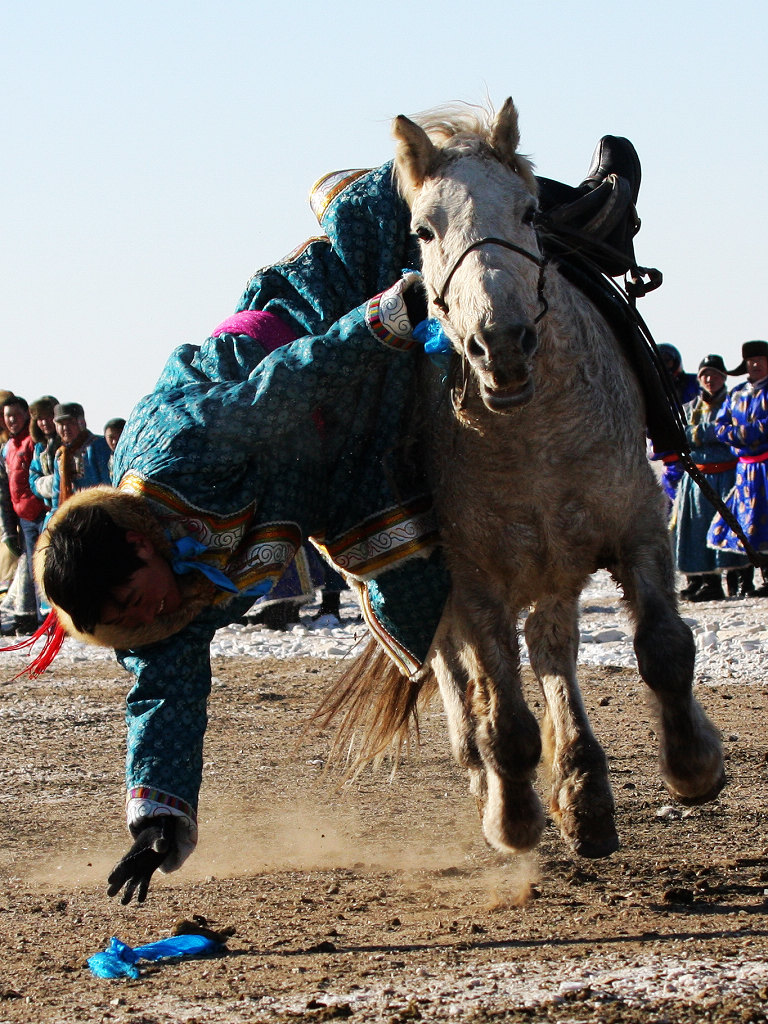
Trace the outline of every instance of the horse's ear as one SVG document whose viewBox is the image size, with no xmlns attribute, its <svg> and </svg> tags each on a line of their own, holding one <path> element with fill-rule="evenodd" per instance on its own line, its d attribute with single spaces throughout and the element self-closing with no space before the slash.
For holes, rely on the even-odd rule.
<svg viewBox="0 0 768 1024">
<path fill-rule="evenodd" d="M 518 124 L 518 112 L 511 97 L 506 99 L 494 122 L 490 135 L 490 142 L 502 160 L 511 166 L 515 167 L 517 150 L 520 142 L 520 136 Z"/>
<path fill-rule="evenodd" d="M 396 141 L 395 166 L 402 190 L 407 193 L 420 188 L 437 154 L 437 149 L 421 127 L 402 114 L 394 119 L 392 133 Z"/>
</svg>

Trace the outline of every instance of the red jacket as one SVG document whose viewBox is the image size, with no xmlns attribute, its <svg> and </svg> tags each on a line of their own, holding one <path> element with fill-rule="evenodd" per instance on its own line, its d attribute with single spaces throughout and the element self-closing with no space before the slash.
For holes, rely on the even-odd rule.
<svg viewBox="0 0 768 1024">
<path fill-rule="evenodd" d="M 21 434 L 9 438 L 3 450 L 12 506 L 19 519 L 37 521 L 46 511 L 46 505 L 32 492 L 29 481 L 29 469 L 34 453 L 34 442 L 26 428 Z"/>
</svg>

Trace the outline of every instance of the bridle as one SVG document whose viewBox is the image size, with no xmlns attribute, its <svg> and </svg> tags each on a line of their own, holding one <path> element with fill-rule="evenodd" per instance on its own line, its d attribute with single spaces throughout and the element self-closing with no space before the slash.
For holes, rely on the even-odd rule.
<svg viewBox="0 0 768 1024">
<path fill-rule="evenodd" d="M 487 245 L 498 245 L 525 257 L 539 267 L 539 275 L 537 287 L 537 297 L 541 306 L 540 311 L 534 320 L 534 324 L 538 324 L 546 314 L 549 308 L 544 292 L 544 283 L 545 271 L 548 260 L 504 239 L 488 236 L 472 243 L 461 253 L 448 274 L 439 293 L 433 302 L 447 318 L 449 309 L 446 299 L 446 294 L 454 275 L 467 255 L 473 251 Z"/>
<path fill-rule="evenodd" d="M 537 255 L 509 241 L 491 236 L 487 236 L 468 245 L 455 262 L 443 283 L 441 290 L 434 300 L 434 304 L 448 318 L 449 306 L 446 300 L 446 295 L 452 279 L 461 264 L 468 254 L 486 245 L 497 245 L 521 255 L 539 267 L 539 273 L 537 285 L 537 297 L 541 308 L 534 320 L 534 325 L 539 324 L 550 308 L 544 293 L 545 273 L 548 259 Z M 464 422 L 469 422 L 465 412 L 470 374 L 466 354 L 462 353 L 462 365 L 463 377 L 460 389 L 452 392 L 451 399 L 455 413 Z"/>
</svg>

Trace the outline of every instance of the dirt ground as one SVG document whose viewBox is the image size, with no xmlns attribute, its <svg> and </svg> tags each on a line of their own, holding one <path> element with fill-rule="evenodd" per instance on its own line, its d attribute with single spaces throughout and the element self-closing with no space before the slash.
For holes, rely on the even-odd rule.
<svg viewBox="0 0 768 1024">
<path fill-rule="evenodd" d="M 181 871 L 155 881 L 146 904 L 124 907 L 105 896 L 104 877 L 129 844 L 122 820 L 123 702 L 128 680 L 117 665 L 61 663 L 34 683 L 18 681 L 0 686 L 0 1022 L 106 1021 L 139 1024 L 350 1019 L 357 1021 L 763 1021 L 768 993 L 768 836 L 766 832 L 766 687 L 724 684 L 699 687 L 699 697 L 724 734 L 729 784 L 715 803 L 691 810 L 672 807 L 657 777 L 652 729 L 637 675 L 621 668 L 584 670 L 585 699 L 609 757 L 623 848 L 605 861 L 572 858 L 550 825 L 536 854 L 510 862 L 487 848 L 463 774 L 450 760 L 440 708 L 435 704 L 425 717 L 421 748 L 393 776 L 382 769 L 338 790 L 324 775 L 327 736 L 314 737 L 296 749 L 304 725 L 321 692 L 339 670 L 338 661 L 230 659 L 216 662 L 201 809 L 201 846 Z M 179 919 L 233 931 L 221 956 L 146 965 L 140 980 L 93 978 L 85 962 L 115 935 L 134 946 L 170 935 Z"/>
</svg>

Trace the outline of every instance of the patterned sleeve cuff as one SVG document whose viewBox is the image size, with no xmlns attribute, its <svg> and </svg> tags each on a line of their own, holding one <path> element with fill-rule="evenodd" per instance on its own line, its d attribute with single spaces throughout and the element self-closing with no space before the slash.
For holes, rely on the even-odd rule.
<svg viewBox="0 0 768 1024">
<path fill-rule="evenodd" d="M 412 336 L 413 326 L 410 321 L 403 296 L 403 291 L 408 282 L 407 277 L 399 280 L 390 288 L 369 300 L 366 309 L 366 322 L 372 334 L 381 342 L 391 348 L 406 351 L 416 347 L 422 347 Z"/>
<path fill-rule="evenodd" d="M 179 868 L 194 850 L 197 844 L 198 831 L 195 811 L 190 805 L 178 798 L 164 792 L 144 786 L 138 786 L 128 790 L 126 798 L 126 818 L 129 829 L 133 832 L 133 828 L 147 819 L 171 814 L 177 818 L 176 840 L 177 852 L 166 858 L 159 870 L 164 873 L 169 873 Z"/>
</svg>

